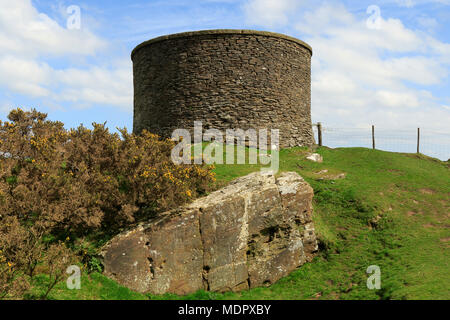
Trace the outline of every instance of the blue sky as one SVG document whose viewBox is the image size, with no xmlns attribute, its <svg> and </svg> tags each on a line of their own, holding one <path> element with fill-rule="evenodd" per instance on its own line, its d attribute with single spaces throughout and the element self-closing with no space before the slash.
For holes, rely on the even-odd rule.
<svg viewBox="0 0 450 320">
<path fill-rule="evenodd" d="M 315 0 L 259 0 L 237 1 L 233 0 L 171 1 L 92 1 L 0 0 L 0 118 L 5 119 L 10 108 L 19 107 L 27 108 L 34 107 L 48 113 L 51 119 L 63 121 L 67 127 L 106 121 L 109 127 L 132 127 L 133 97 L 131 51 L 137 44 L 160 35 L 193 30 L 227 28 L 265 30 L 284 33 L 304 40 L 313 47 L 312 78 L 312 121 L 320 121 L 329 126 L 364 128 L 371 124 L 388 129 L 407 129 L 419 127 L 449 134 L 450 109 L 450 0 L 319 1 Z M 67 29 L 67 8 L 72 5 L 80 7 L 80 29 Z M 379 18 L 367 12 L 368 6 L 378 6 Z"/>
</svg>

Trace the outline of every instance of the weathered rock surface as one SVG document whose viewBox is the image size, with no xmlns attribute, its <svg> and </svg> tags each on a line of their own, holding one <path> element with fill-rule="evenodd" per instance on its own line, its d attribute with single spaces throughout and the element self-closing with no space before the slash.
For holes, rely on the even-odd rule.
<svg viewBox="0 0 450 320">
<path fill-rule="evenodd" d="M 295 172 L 282 173 L 277 179 L 273 174 L 257 172 L 235 180 L 228 186 L 177 210 L 166 212 L 161 217 L 119 235 L 112 239 L 102 250 L 103 261 L 106 275 L 126 286 L 137 291 L 161 294 L 168 292 L 178 294 L 186 294 L 202 289 L 212 291 L 236 291 L 273 283 L 304 263 L 311 260 L 318 247 L 312 221 L 312 205 L 313 189 Z"/>
<path fill-rule="evenodd" d="M 320 154 L 316 153 L 313 153 L 309 155 L 306 158 L 306 159 L 311 161 L 316 162 L 322 163 L 323 162 L 323 158 Z"/>
</svg>

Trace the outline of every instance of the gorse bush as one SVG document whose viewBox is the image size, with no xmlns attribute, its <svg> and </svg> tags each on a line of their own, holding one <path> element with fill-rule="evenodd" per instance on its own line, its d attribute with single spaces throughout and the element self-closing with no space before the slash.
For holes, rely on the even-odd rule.
<svg viewBox="0 0 450 320">
<path fill-rule="evenodd" d="M 17 108 L 9 113 L 7 122 L 0 122 L 0 225 L 5 226 L 0 231 L 0 286 L 10 286 L 10 292 L 25 290 L 26 284 L 15 280 L 20 272 L 33 278 L 34 268 L 43 258 L 51 243 L 73 235 L 77 237 L 97 232 L 112 233 L 138 220 L 155 216 L 159 212 L 174 208 L 205 192 L 214 179 L 212 168 L 198 165 L 175 165 L 171 160 L 171 151 L 175 144 L 170 140 L 162 140 L 157 136 L 146 131 L 139 135 L 129 134 L 125 128 L 118 133 L 110 133 L 104 124 L 93 124 L 93 130 L 80 126 L 75 129 L 66 130 L 61 122 L 47 120 L 47 115 L 34 110 L 27 112 Z M 53 252 L 64 249 L 60 247 L 51 247 Z M 16 267 L 13 273 L 11 265 Z"/>
<path fill-rule="evenodd" d="M 204 192 L 209 184 L 214 178 L 210 168 L 194 165 L 175 165 L 170 157 L 174 142 L 167 140 L 160 140 L 157 136 L 145 131 L 140 135 L 129 134 L 126 129 L 120 130 L 121 134 L 112 133 L 102 124 L 93 124 L 93 130 L 81 126 L 76 129 L 65 130 L 62 123 L 46 120 L 46 115 L 35 110 L 28 112 L 18 109 L 11 112 L 8 117 L 12 122 L 0 123 L 0 149 L 2 153 L 0 164 L 0 211 L 3 216 L 15 216 L 23 223 L 40 224 L 47 229 L 75 232 L 84 232 L 103 227 L 111 228 L 123 226 L 140 217 L 173 208 Z"/>
<path fill-rule="evenodd" d="M 60 242 L 52 243 L 45 242 L 43 237 L 44 231 L 38 227 L 34 226 L 25 226 L 20 223 L 17 217 L 13 216 L 7 216 L 1 218 L 0 225 L 0 299 L 6 298 L 11 299 L 21 298 L 32 286 L 32 281 L 35 274 L 36 267 L 40 264 L 46 267 L 50 281 L 47 288 L 40 298 L 46 298 L 55 285 L 61 280 L 68 266 L 77 262 L 77 258 L 72 250 L 69 249 L 65 244 Z"/>
</svg>

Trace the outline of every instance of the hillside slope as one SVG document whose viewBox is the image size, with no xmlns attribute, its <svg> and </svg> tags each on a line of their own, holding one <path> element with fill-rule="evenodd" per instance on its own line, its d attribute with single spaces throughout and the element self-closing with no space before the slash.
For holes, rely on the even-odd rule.
<svg viewBox="0 0 450 320">
<path fill-rule="evenodd" d="M 306 150 L 301 148 L 293 148 L 280 151 L 280 171 L 296 171 L 308 181 L 315 191 L 314 204 L 314 219 L 320 242 L 321 252 L 312 263 L 306 264 L 270 287 L 253 289 L 245 292 L 224 294 L 201 292 L 183 297 L 171 295 L 149 296 L 138 294 L 120 286 L 98 273 L 83 277 L 81 290 L 69 291 L 62 285 L 54 292 L 51 298 L 58 299 L 254 299 L 450 299 L 450 274 L 450 172 L 448 163 L 417 155 L 392 153 L 361 148 L 344 148 L 336 149 L 320 148 L 316 151 L 324 156 L 324 163 L 314 163 L 304 159 Z M 257 165 L 218 165 L 216 169 L 217 179 L 223 183 L 237 177 L 259 169 Z M 378 265 L 381 270 L 381 290 L 369 290 L 366 285 L 367 276 L 366 270 L 369 265 Z"/>
</svg>

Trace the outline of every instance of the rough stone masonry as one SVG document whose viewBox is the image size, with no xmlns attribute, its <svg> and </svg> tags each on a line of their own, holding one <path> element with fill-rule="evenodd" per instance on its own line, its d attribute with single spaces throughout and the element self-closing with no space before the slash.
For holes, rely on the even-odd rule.
<svg viewBox="0 0 450 320">
<path fill-rule="evenodd" d="M 223 132 L 227 129 L 269 129 L 280 129 L 280 147 L 308 146 L 314 143 L 311 119 L 311 62 L 312 50 L 310 46 L 301 40 L 277 33 L 248 30 L 206 30 L 168 35 L 149 40 L 137 46 L 132 53 L 134 80 L 134 115 L 133 132 L 138 134 L 144 129 L 168 139 L 176 128 L 192 130 L 195 121 L 202 121 L 204 130 L 217 129 Z"/>
<path fill-rule="evenodd" d="M 269 173 L 257 172 L 235 180 L 228 186 L 190 204 L 165 213 L 155 219 L 117 236 L 104 246 L 102 252 L 105 274 L 123 285 L 140 292 L 159 294 L 169 293 L 186 294 L 202 289 L 209 291 L 236 291 L 271 284 L 311 259 L 318 248 L 312 218 L 312 205 L 313 189 L 295 172 L 282 173 L 277 177 Z"/>
</svg>

